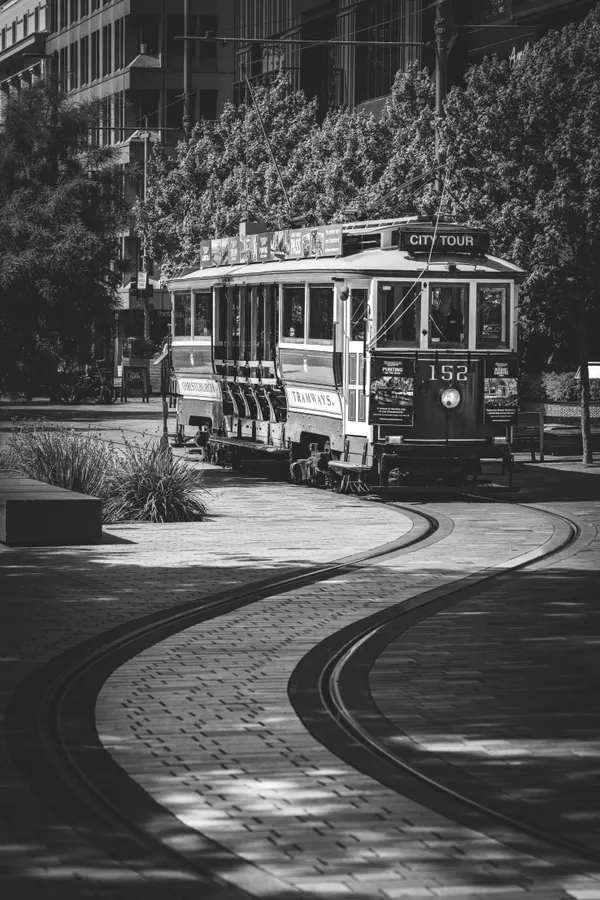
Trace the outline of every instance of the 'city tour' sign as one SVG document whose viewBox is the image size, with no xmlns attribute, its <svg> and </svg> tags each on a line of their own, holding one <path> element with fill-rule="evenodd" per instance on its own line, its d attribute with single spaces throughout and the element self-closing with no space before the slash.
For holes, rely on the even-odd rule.
<svg viewBox="0 0 600 900">
<path fill-rule="evenodd" d="M 400 231 L 399 245 L 400 249 L 413 253 L 460 253 L 474 255 L 484 255 L 488 252 L 490 240 L 488 232 L 481 229 L 469 229 L 457 227 L 451 229 L 446 226 L 437 229 L 433 226 L 424 226 L 403 227 Z"/>
</svg>

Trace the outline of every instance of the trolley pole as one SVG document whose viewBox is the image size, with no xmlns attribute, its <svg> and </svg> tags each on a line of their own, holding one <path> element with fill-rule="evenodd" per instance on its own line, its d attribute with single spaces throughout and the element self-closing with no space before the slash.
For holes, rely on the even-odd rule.
<svg viewBox="0 0 600 900">
<path fill-rule="evenodd" d="M 438 117 L 443 117 L 444 113 L 443 105 L 447 90 L 447 20 L 445 14 L 448 0 L 439 0 L 436 7 L 435 30 L 436 62 L 436 103 L 435 110 Z M 440 128 L 437 124 L 435 138 L 435 160 L 438 165 L 443 163 L 443 155 L 441 149 Z M 434 182 L 436 190 L 440 195 L 442 191 L 442 178 L 439 171 Z"/>
<path fill-rule="evenodd" d="M 192 108 L 191 85 L 191 61 L 192 43 L 190 39 L 190 0 L 184 0 L 184 61 L 183 84 L 183 118 L 182 122 L 185 141 L 189 142 L 191 134 L 192 116 L 191 112 Z"/>
</svg>

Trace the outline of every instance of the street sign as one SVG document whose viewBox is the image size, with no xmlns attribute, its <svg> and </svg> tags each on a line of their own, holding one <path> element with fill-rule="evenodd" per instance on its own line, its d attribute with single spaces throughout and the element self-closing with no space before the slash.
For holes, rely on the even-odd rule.
<svg viewBox="0 0 600 900">
<path fill-rule="evenodd" d="M 137 290 L 146 290 L 148 286 L 148 273 L 144 271 L 138 272 L 137 279 Z"/>
</svg>

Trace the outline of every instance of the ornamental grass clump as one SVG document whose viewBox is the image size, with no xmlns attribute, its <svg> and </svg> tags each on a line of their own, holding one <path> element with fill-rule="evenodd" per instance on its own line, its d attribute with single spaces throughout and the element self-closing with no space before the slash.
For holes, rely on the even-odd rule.
<svg viewBox="0 0 600 900">
<path fill-rule="evenodd" d="M 3 470 L 34 479 L 58 487 L 84 494 L 103 498 L 103 486 L 106 474 L 113 466 L 113 451 L 111 445 L 103 441 L 99 435 L 42 420 L 15 422 L 7 446 L 2 455 L 0 465 Z"/>
<path fill-rule="evenodd" d="M 125 441 L 123 450 L 106 480 L 106 500 L 103 504 L 104 521 L 112 523 L 133 522 L 189 522 L 203 519 L 207 510 L 207 505 L 200 492 L 204 490 L 201 471 L 182 459 L 174 457 L 170 447 L 162 447 L 159 442 L 152 441 L 142 444 Z"/>
</svg>

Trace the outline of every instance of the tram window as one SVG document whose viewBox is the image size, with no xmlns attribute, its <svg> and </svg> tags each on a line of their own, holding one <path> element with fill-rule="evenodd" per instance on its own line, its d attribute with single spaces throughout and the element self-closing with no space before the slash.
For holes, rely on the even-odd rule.
<svg viewBox="0 0 600 900">
<path fill-rule="evenodd" d="M 174 297 L 175 336 L 186 337 L 191 337 L 191 292 L 176 293 Z"/>
<path fill-rule="evenodd" d="M 469 289 L 468 285 L 439 285 L 431 285 L 429 320 L 429 346 L 434 348 L 439 346 L 466 347 L 468 336 L 468 301 Z"/>
<path fill-rule="evenodd" d="M 264 286 L 259 284 L 254 297 L 255 308 L 254 315 L 256 334 L 256 359 L 260 361 L 264 360 L 265 344 L 265 309 Z"/>
<path fill-rule="evenodd" d="M 314 342 L 332 342 L 333 338 L 333 287 L 320 287 L 310 286 L 309 291 L 309 317 L 308 340 Z"/>
<path fill-rule="evenodd" d="M 216 342 L 224 343 L 226 341 L 227 325 L 227 300 L 225 288 L 217 288 L 216 295 L 217 312 L 216 321 L 217 334 L 216 335 Z"/>
<path fill-rule="evenodd" d="M 477 289 L 477 348 L 497 348 L 506 347 L 508 343 L 508 285 L 478 284 Z"/>
<path fill-rule="evenodd" d="M 208 336 L 212 334 L 212 292 L 195 293 L 195 319 L 194 336 Z"/>
<path fill-rule="evenodd" d="M 367 303 L 368 291 L 365 289 L 352 289 L 350 294 L 351 314 L 350 339 L 354 341 L 360 341 L 364 340 L 365 332 L 365 320 L 367 313 Z"/>
<path fill-rule="evenodd" d="M 305 332 L 305 291 L 303 286 L 296 287 L 283 287 L 282 318 L 282 340 L 303 343 Z"/>
<path fill-rule="evenodd" d="M 417 346 L 421 313 L 421 291 L 420 284 L 410 285 L 399 283 L 386 284 L 379 284 L 378 295 L 378 343 L 392 343 L 399 346 Z"/>
</svg>

